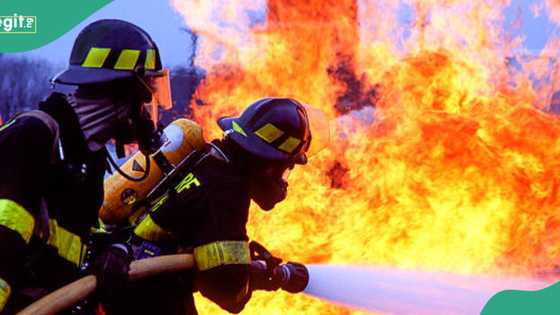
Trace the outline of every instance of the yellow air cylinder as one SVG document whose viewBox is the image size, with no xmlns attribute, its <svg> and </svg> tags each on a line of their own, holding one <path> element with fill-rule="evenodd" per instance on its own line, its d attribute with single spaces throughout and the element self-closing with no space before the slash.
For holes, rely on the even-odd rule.
<svg viewBox="0 0 560 315">
<path fill-rule="evenodd" d="M 144 199 L 147 195 L 163 177 L 163 172 L 155 162 L 150 156 L 151 170 L 149 176 L 142 181 L 136 182 L 128 180 L 115 171 L 104 183 L 105 195 L 103 204 L 100 210 L 100 218 L 106 224 L 115 224 L 124 222 L 132 215 L 133 207 L 137 201 Z M 198 124 L 193 121 L 183 118 L 174 121 L 166 127 L 163 131 L 168 141 L 161 147 L 161 151 L 171 164 L 176 165 L 186 157 L 191 151 L 202 149 L 205 143 L 202 134 L 202 129 Z M 137 152 L 120 167 L 125 173 L 135 177 L 138 177 L 144 174 L 145 166 L 145 156 L 140 152 Z"/>
</svg>

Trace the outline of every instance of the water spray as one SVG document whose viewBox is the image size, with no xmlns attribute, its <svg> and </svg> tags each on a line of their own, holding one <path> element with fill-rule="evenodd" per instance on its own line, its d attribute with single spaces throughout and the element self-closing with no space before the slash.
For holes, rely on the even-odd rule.
<svg viewBox="0 0 560 315">
<path fill-rule="evenodd" d="M 492 296 L 499 292 L 507 289 L 524 290 L 539 290 L 551 284 L 541 280 L 517 278 L 496 278 L 462 275 L 448 273 L 426 272 L 380 267 L 329 265 L 306 265 L 309 275 L 309 282 L 304 292 L 313 296 L 352 308 L 380 313 L 397 314 L 479 314 L 486 303 Z"/>
<path fill-rule="evenodd" d="M 506 290 L 538 290 L 550 285 L 546 281 L 522 278 L 503 278 L 436 272 L 426 272 L 385 267 L 369 266 L 322 265 L 304 265 L 291 262 L 282 264 L 282 260 L 274 256 L 260 244 L 253 241 L 250 245 L 253 273 L 264 275 L 276 286 L 267 289 L 275 290 L 280 288 L 291 293 L 303 292 L 309 295 L 351 308 L 379 313 L 398 314 L 479 314 L 486 304 L 496 293 Z"/>
</svg>

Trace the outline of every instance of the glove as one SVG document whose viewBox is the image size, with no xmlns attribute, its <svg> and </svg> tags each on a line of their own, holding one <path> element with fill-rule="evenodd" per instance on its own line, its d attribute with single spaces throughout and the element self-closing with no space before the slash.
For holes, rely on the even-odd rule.
<svg viewBox="0 0 560 315">
<path fill-rule="evenodd" d="M 92 273 L 97 276 L 98 292 L 101 302 L 110 300 L 114 295 L 126 287 L 128 280 L 128 273 L 130 268 L 130 264 L 133 259 L 131 248 L 127 244 L 119 243 L 113 243 L 115 244 L 110 244 L 100 251 L 92 265 Z"/>
<path fill-rule="evenodd" d="M 279 289 L 283 283 L 281 276 L 279 272 L 277 272 L 277 268 L 273 269 L 271 273 L 268 269 L 265 261 L 261 260 L 255 260 L 257 261 L 252 261 L 249 269 L 250 273 L 250 286 L 252 290 L 256 290 L 275 291 Z"/>
<path fill-rule="evenodd" d="M 309 281 L 309 274 L 307 268 L 303 265 L 298 263 L 292 262 L 281 264 L 282 260 L 274 256 L 263 246 L 257 242 L 253 241 L 249 244 L 252 262 L 249 269 L 250 273 L 250 285 L 252 290 L 258 290 L 275 291 L 281 288 L 286 291 L 293 293 L 302 292 L 306 287 Z"/>
</svg>

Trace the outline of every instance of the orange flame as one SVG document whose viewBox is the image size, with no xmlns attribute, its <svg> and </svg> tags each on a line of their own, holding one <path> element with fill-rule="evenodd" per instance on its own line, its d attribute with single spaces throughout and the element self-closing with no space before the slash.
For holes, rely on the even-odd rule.
<svg viewBox="0 0 560 315">
<path fill-rule="evenodd" d="M 305 263 L 338 263 L 371 264 L 466 273 L 530 274 L 553 267 L 560 256 L 560 197 L 557 192 L 560 186 L 560 124 L 557 118 L 543 111 L 558 81 L 558 73 L 550 68 L 555 59 L 546 55 L 558 48 L 560 41 L 551 39 L 540 56 L 529 58 L 522 53 L 522 40 L 503 31 L 504 11 L 510 1 L 401 1 L 317 0 L 221 1 L 173 0 L 173 4 L 192 28 L 203 37 L 197 62 L 208 70 L 208 75 L 196 94 L 205 105 L 193 105 L 196 119 L 203 124 L 209 138 L 222 136 L 214 121 L 220 116 L 236 114 L 253 101 L 264 96 L 290 96 L 323 109 L 338 123 L 336 139 L 329 148 L 292 173 L 288 198 L 271 213 L 263 213 L 253 207 L 248 228 L 251 237 L 260 241 L 281 257 Z M 358 314 L 302 295 L 256 292 L 242 314 Z M 217 307 L 199 299 L 200 312 L 204 314 L 220 313 Z M 555 19 L 558 4 L 547 0 L 539 10 L 548 12 Z M 521 62 L 522 71 L 517 71 L 505 60 L 514 56 Z M 540 86 L 533 85 L 530 77 L 549 80 Z"/>
</svg>

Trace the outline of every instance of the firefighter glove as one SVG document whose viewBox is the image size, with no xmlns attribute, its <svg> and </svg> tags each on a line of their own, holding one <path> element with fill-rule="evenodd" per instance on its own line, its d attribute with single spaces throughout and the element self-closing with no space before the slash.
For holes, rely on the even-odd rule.
<svg viewBox="0 0 560 315">
<path fill-rule="evenodd" d="M 278 290 L 281 286 L 283 282 L 281 276 L 276 269 L 270 271 L 267 267 L 266 262 L 262 260 L 256 260 L 251 263 L 250 268 L 250 285 L 252 290 L 260 290 L 273 291 Z"/>
<path fill-rule="evenodd" d="M 133 259 L 132 251 L 129 245 L 121 243 L 114 243 L 105 247 L 96 258 L 93 264 L 93 273 L 97 278 L 99 296 L 102 302 L 109 300 L 125 288 L 128 281 L 128 273 L 130 268 L 130 264 Z"/>
</svg>

